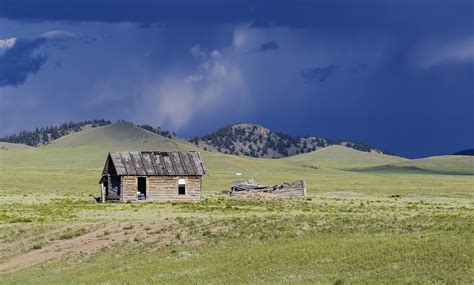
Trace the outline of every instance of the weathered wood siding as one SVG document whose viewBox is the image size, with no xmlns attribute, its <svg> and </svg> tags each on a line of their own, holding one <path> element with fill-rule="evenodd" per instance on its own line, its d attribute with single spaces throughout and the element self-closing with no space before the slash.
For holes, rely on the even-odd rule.
<svg viewBox="0 0 474 285">
<path fill-rule="evenodd" d="M 120 199 L 124 202 L 129 201 L 136 201 L 137 199 L 137 192 L 138 188 L 137 181 L 137 177 L 135 176 L 123 176 L 122 179 L 122 199 Z"/>
<path fill-rule="evenodd" d="M 201 197 L 201 176 L 147 176 L 147 190 L 146 201 L 200 201 Z M 122 201 L 124 202 L 137 200 L 137 193 L 138 189 L 137 182 L 137 176 L 122 176 Z M 180 178 L 186 180 L 185 195 L 178 195 L 178 181 Z"/>
<path fill-rule="evenodd" d="M 106 201 L 106 187 L 104 183 L 100 183 L 100 192 L 101 198 L 100 202 L 103 203 Z"/>
<path fill-rule="evenodd" d="M 121 181 L 120 177 L 112 176 L 109 175 L 107 179 L 107 190 L 106 192 L 107 200 L 119 200 L 121 195 L 120 190 L 121 192 L 121 186 L 120 188 Z"/>
<path fill-rule="evenodd" d="M 199 201 L 201 197 L 201 177 L 197 176 L 188 176 L 184 177 L 176 176 L 148 176 L 147 190 L 148 190 L 147 196 L 147 200 L 154 201 Z M 186 190 L 185 195 L 178 195 L 178 180 L 181 178 L 186 179 Z"/>
<path fill-rule="evenodd" d="M 274 186 L 267 187 L 265 186 L 260 186 L 260 188 L 256 188 L 252 189 L 252 185 L 249 186 L 248 191 L 231 191 L 229 196 L 243 196 L 248 195 L 252 193 L 267 193 L 272 195 L 287 196 L 306 196 L 307 192 L 306 187 L 306 182 L 303 180 L 298 180 L 291 184 L 289 184 L 280 189 L 273 189 Z M 241 181 L 236 181 L 239 182 Z"/>
</svg>

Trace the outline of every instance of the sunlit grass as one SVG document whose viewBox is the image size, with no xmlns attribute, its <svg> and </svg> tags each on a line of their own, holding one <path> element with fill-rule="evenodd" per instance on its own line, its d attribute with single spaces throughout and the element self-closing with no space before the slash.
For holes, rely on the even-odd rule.
<svg viewBox="0 0 474 285">
<path fill-rule="evenodd" d="M 34 250 L 40 250 L 63 240 L 72 240 L 87 233 L 98 239 L 107 239 L 120 232 L 127 237 L 123 242 L 101 250 L 91 257 L 70 257 L 1 275 L 2 283 L 36 283 L 41 284 L 64 283 L 215 283 L 333 283 L 338 281 L 352 283 L 473 283 L 474 175 L 457 175 L 467 167 L 429 162 L 429 168 L 453 168 L 453 175 L 404 171 L 348 171 L 355 168 L 373 167 L 379 164 L 394 163 L 407 164 L 403 159 L 367 154 L 338 152 L 306 155 L 277 160 L 249 158 L 202 152 L 209 174 L 203 179 L 205 200 L 200 203 L 157 203 L 101 204 L 94 202 L 99 192 L 98 180 L 108 151 L 123 150 L 126 144 L 102 146 L 71 145 L 50 146 L 37 149 L 0 151 L 0 263 Z M 264 185 L 306 179 L 309 196 L 289 199 L 276 199 L 265 197 L 242 200 L 212 194 L 227 189 L 233 180 L 255 178 Z M 151 230 L 154 223 L 168 225 L 158 230 Z M 130 143 L 127 150 L 139 149 L 144 146 Z M 104 228 L 115 222 L 117 227 Z"/>
</svg>

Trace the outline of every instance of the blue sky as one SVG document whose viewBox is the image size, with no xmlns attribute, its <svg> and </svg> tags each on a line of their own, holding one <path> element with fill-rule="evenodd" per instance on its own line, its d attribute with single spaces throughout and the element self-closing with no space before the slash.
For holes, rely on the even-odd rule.
<svg viewBox="0 0 474 285">
<path fill-rule="evenodd" d="M 251 122 L 294 135 L 313 135 L 362 141 L 404 156 L 415 157 L 451 153 L 474 145 L 474 1 L 356 1 L 179 1 L 0 0 L 0 135 L 44 125 L 97 118 L 115 120 L 122 119 L 159 126 L 173 130 L 183 137 L 203 134 L 228 124 L 240 122 Z"/>
</svg>

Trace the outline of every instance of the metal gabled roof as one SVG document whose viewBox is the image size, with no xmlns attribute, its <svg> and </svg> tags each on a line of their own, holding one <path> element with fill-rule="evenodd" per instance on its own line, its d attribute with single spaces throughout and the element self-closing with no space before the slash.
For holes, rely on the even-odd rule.
<svg viewBox="0 0 474 285">
<path fill-rule="evenodd" d="M 115 175 L 120 176 L 128 175 L 135 176 L 201 176 L 206 174 L 206 170 L 199 153 L 194 151 L 170 152 L 139 152 L 135 151 L 133 152 L 113 152 L 109 153 L 102 175 L 104 176 L 108 174 L 110 168 L 109 164 L 112 163 L 115 170 Z"/>
</svg>

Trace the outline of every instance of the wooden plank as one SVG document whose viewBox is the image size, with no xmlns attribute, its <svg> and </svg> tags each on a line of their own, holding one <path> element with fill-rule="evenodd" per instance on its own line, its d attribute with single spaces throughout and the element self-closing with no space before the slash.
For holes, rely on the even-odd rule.
<svg viewBox="0 0 474 285">
<path fill-rule="evenodd" d="M 157 175 L 167 175 L 166 168 L 164 164 L 164 162 L 161 158 L 161 155 L 158 153 L 155 153 L 151 154 L 152 161 L 157 171 Z"/>
<path fill-rule="evenodd" d="M 182 160 L 186 170 L 187 175 L 197 175 L 197 171 L 194 163 L 188 152 L 181 152 L 183 153 L 179 153 L 181 160 Z"/>
<path fill-rule="evenodd" d="M 127 170 L 124 165 L 119 152 L 114 152 L 109 154 L 112 159 L 112 161 L 117 172 L 117 175 L 126 175 L 128 174 Z"/>
<path fill-rule="evenodd" d="M 148 175 L 158 175 L 158 173 L 153 163 L 152 158 L 152 154 L 148 152 L 143 152 L 145 153 L 141 153 L 142 162 L 143 162 L 145 169 Z"/>
<path fill-rule="evenodd" d="M 100 191 L 101 199 L 101 203 L 105 203 L 106 198 L 105 196 L 106 192 L 105 194 L 106 191 L 103 183 L 100 183 L 101 193 Z"/>
<path fill-rule="evenodd" d="M 186 171 L 185 171 L 183 163 L 180 158 L 178 152 L 171 152 L 169 153 L 169 157 L 170 157 L 174 167 L 176 170 L 176 174 L 179 175 L 183 176 L 186 175 Z"/>
<path fill-rule="evenodd" d="M 188 152 L 192 158 L 195 165 L 195 167 L 197 171 L 196 175 L 205 175 L 205 169 L 201 159 L 198 152 Z"/>
<path fill-rule="evenodd" d="M 133 201 L 137 200 L 137 193 L 136 195 L 137 189 L 137 178 L 134 176 L 124 176 L 123 179 L 123 188 L 122 197 L 123 201 Z"/>
<path fill-rule="evenodd" d="M 135 151 L 136 152 L 130 152 L 130 155 L 132 163 L 133 163 L 136 170 L 136 174 L 142 176 L 146 176 L 147 174 L 145 167 L 141 158 L 141 157 L 140 153 Z"/>
<path fill-rule="evenodd" d="M 110 153 L 110 160 L 107 160 L 103 169 L 103 174 L 111 170 L 112 164 L 116 171 L 117 175 L 122 176 L 130 175 L 139 176 L 200 176 L 205 175 L 206 171 L 199 153 L 190 151 L 191 152 L 139 152 L 133 151 L 135 152 L 114 152 Z"/>
<path fill-rule="evenodd" d="M 286 196 L 302 196 L 306 195 L 306 184 L 304 180 L 299 180 L 294 182 L 290 184 L 285 183 L 281 185 L 267 186 L 262 186 L 256 184 L 255 180 L 251 179 L 246 181 L 239 181 L 235 182 L 231 188 L 230 195 L 232 196 L 247 195 L 253 193 L 269 193 L 273 195 Z"/>
<path fill-rule="evenodd" d="M 130 153 L 126 152 L 120 152 L 120 155 L 122 159 L 124 165 L 127 171 L 128 175 L 137 175 L 137 171 L 135 168 L 134 164 L 130 155 Z"/>
<path fill-rule="evenodd" d="M 167 153 L 166 156 L 163 152 L 160 156 L 162 159 L 164 163 L 165 168 L 168 175 L 177 175 L 177 171 L 175 169 L 171 160 L 171 159 Z"/>
<path fill-rule="evenodd" d="M 184 175 L 187 176 L 191 175 L 194 173 L 188 169 L 188 163 L 184 157 L 183 153 L 186 153 L 184 152 L 176 152 L 176 154 L 178 157 L 184 172 Z"/>
<path fill-rule="evenodd" d="M 162 170 L 160 165 L 157 160 L 158 160 L 157 156 L 155 154 L 151 153 L 149 153 L 149 157 L 154 169 L 155 169 L 155 175 L 163 175 L 163 170 Z"/>
<path fill-rule="evenodd" d="M 199 161 L 202 171 L 202 175 L 205 175 L 207 172 L 206 168 L 199 152 L 192 152 L 196 154 L 199 159 Z"/>
</svg>

